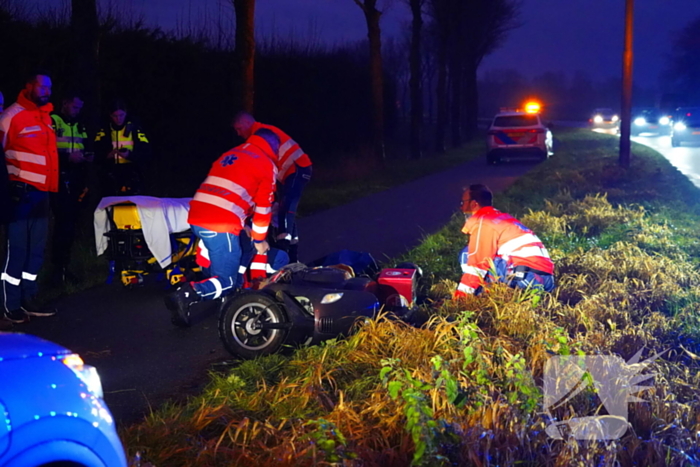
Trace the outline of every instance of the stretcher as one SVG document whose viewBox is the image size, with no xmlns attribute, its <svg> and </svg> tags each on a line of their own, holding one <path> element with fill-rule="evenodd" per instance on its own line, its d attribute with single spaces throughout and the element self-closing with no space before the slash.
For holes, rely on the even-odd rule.
<svg viewBox="0 0 700 467">
<path fill-rule="evenodd" d="M 114 281 L 114 275 L 118 274 L 123 286 L 132 286 L 142 283 L 146 274 L 163 273 L 172 286 L 187 280 L 195 280 L 202 269 L 196 264 L 196 250 L 197 240 L 187 221 L 190 198 L 159 198 L 143 196 L 104 197 L 94 212 L 94 226 L 97 256 L 107 253 L 110 264 L 109 282 Z"/>
</svg>

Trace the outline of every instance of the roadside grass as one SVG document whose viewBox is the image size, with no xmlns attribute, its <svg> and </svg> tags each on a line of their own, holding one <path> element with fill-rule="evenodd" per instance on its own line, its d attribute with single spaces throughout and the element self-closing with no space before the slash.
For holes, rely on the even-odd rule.
<svg viewBox="0 0 700 467">
<path fill-rule="evenodd" d="M 557 266 L 558 289 L 548 295 L 493 285 L 485 295 L 457 301 L 447 300 L 459 277 L 456 255 L 466 241 L 458 232 L 463 220 L 456 216 L 441 232 L 429 237 L 405 258 L 422 265 L 429 298 L 425 308 L 433 317 L 420 329 L 384 316 L 358 324 L 358 331 L 346 339 L 233 365 L 228 371 L 215 373 L 204 392 L 183 405 L 169 405 L 149 415 L 142 423 L 120 429 L 129 453 L 139 452 L 155 465 L 182 466 L 246 465 L 309 466 L 331 465 L 358 466 L 452 465 L 601 466 L 699 465 L 700 401 L 700 273 L 697 268 L 698 222 L 697 190 L 658 154 L 636 144 L 629 172 L 616 167 L 616 138 L 582 131 L 560 131 L 558 153 L 496 198 L 496 206 L 517 215 L 544 240 Z M 618 355 L 627 362 L 641 349 L 645 358 L 661 353 L 645 373 L 656 374 L 640 396 L 645 402 L 628 404 L 631 428 L 618 440 L 599 441 L 555 440 L 546 435 L 549 424 L 605 412 L 598 394 L 590 385 L 558 409 L 544 410 L 542 388 L 545 362 L 554 355 Z"/>
</svg>

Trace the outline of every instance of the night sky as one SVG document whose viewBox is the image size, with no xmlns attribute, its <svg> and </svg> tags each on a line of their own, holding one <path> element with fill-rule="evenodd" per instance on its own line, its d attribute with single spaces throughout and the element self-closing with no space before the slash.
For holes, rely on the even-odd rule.
<svg viewBox="0 0 700 467">
<path fill-rule="evenodd" d="M 624 19 L 624 0 L 523 0 L 522 17 L 523 25 L 511 33 L 501 49 L 485 59 L 482 70 L 515 69 L 529 77 L 548 71 L 565 71 L 571 73 L 577 70 L 586 70 L 594 80 L 620 76 Z M 311 36 L 330 43 L 359 40 L 367 36 L 362 11 L 350 0 L 257 0 L 256 13 L 258 33 L 268 35 L 273 32 L 283 36 Z M 672 34 L 679 31 L 694 18 L 700 17 L 700 0 L 635 0 L 635 82 L 646 87 L 658 84 L 659 74 L 666 66 L 666 57 L 672 46 Z M 170 30 L 185 21 L 232 14 L 231 0 L 111 0 L 125 9 L 144 14 L 148 21 Z M 398 34 L 402 24 L 411 19 L 403 0 L 391 0 L 392 6 L 385 11 L 383 22 L 385 36 Z M 67 0 L 37 0 L 56 4 Z M 103 4 L 110 0 L 101 0 Z"/>
</svg>

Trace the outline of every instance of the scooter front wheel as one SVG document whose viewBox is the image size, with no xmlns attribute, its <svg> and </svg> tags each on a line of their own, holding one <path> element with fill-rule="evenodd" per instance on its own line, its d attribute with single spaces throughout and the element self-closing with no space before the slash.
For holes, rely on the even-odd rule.
<svg viewBox="0 0 700 467">
<path fill-rule="evenodd" d="M 273 298 L 257 293 L 241 294 L 225 304 L 219 318 L 219 335 L 226 349 L 231 353 L 246 359 L 250 359 L 277 352 L 283 344 L 288 331 L 281 326 L 274 326 L 288 322 L 287 317 L 281 307 Z"/>
</svg>

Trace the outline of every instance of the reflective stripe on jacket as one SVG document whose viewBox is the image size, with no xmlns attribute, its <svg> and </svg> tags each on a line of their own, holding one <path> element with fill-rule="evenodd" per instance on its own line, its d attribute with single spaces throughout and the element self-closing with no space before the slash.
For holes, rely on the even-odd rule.
<svg viewBox="0 0 700 467">
<path fill-rule="evenodd" d="M 103 159 L 111 150 L 123 148 L 131 151 L 128 158 L 117 157 L 116 161 L 109 161 L 109 163 L 123 164 L 139 162 L 148 157 L 150 150 L 150 143 L 144 132 L 136 125 L 131 121 L 127 121 L 123 127 L 119 130 L 115 130 L 110 124 L 98 131 L 95 137 L 95 149 L 98 154 L 99 160 Z"/>
<path fill-rule="evenodd" d="M 253 136 L 245 143 L 226 152 L 213 164 L 208 176 L 199 188 L 190 204 L 188 223 L 217 232 L 239 234 L 245 224 L 246 218 L 252 214 L 252 239 L 259 241 L 265 240 L 272 215 L 271 209 L 275 185 L 276 170 L 269 144 L 257 136 Z"/>
<path fill-rule="evenodd" d="M 58 192 L 58 183 L 59 161 L 55 135 L 50 114 L 54 107 L 50 103 L 39 107 L 27 98 L 22 91 L 19 95 L 17 101 L 0 115 L 0 139 L 5 152 L 5 159 L 9 180 L 27 183 L 42 191 Z"/>
<path fill-rule="evenodd" d="M 61 165 L 68 163 L 68 157 L 72 152 L 85 149 L 85 141 L 87 138 L 87 134 L 83 125 L 77 122 L 68 123 L 64 119 L 62 115 L 58 114 L 51 115 L 54 125 L 54 129 L 56 136 L 56 141 Z"/>
<path fill-rule="evenodd" d="M 545 247 L 535 234 L 516 219 L 489 206 L 480 209 L 465 222 L 462 232 L 469 235 L 468 259 L 463 268 L 463 274 L 457 291 L 469 294 L 474 293 L 477 288 L 483 284 L 485 277 L 491 267 L 491 260 L 499 257 L 506 261 L 509 269 L 519 266 L 525 266 L 549 274 L 553 274 L 554 266 Z"/>
<path fill-rule="evenodd" d="M 312 165 L 311 161 L 309 157 L 292 138 L 277 127 L 256 122 L 251 129 L 253 133 L 259 129 L 264 128 L 272 131 L 280 138 L 280 145 L 276 160 L 276 164 L 278 171 L 277 178 L 281 183 L 290 175 L 296 171 L 296 166 L 303 167 L 307 167 Z"/>
</svg>

